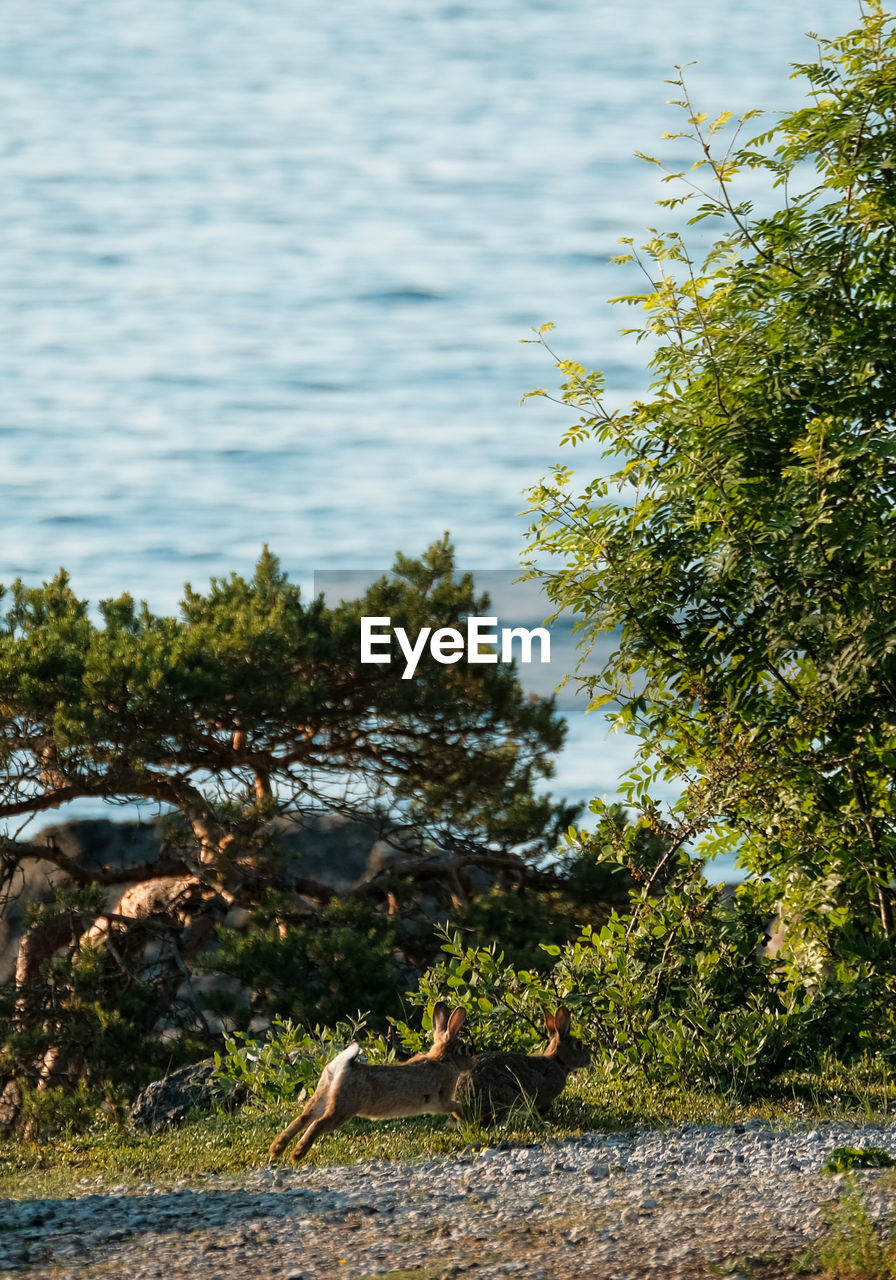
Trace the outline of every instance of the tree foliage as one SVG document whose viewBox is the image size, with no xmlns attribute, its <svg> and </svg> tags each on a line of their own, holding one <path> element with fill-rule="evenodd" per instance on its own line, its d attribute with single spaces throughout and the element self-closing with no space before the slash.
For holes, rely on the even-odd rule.
<svg viewBox="0 0 896 1280">
<path fill-rule="evenodd" d="M 641 742 L 639 762 L 625 782 L 627 798 L 670 843 L 706 856 L 734 852 L 750 873 L 767 878 L 820 926 L 848 924 L 865 939 L 892 935 L 896 864 L 896 268 L 896 36 L 893 19 L 873 2 L 856 30 L 837 40 L 818 40 L 818 61 L 795 68 L 808 86 L 808 102 L 747 144 L 742 137 L 754 111 L 735 123 L 726 112 L 711 123 L 690 102 L 683 72 L 675 82 L 686 124 L 674 143 L 696 153 L 692 171 L 666 174 L 679 191 L 660 205 L 686 214 L 691 231 L 655 232 L 621 258 L 642 268 L 647 285 L 617 301 L 638 309 L 642 318 L 631 332 L 650 347 L 653 378 L 647 396 L 619 412 L 607 407 L 602 376 L 563 360 L 561 400 L 580 414 L 565 439 L 603 444 L 604 474 L 581 487 L 564 466 L 534 489 L 531 546 L 555 605 L 576 610 L 585 645 L 610 632 L 619 643 L 599 674 L 587 679 L 596 706 Z M 718 222 L 721 233 L 705 254 L 691 256 L 687 242 Z M 737 197 L 748 173 L 750 193 L 765 179 L 763 204 Z M 671 785 L 681 798 L 665 811 L 657 796 Z"/>
<path fill-rule="evenodd" d="M 129 597 L 101 602 L 102 626 L 92 622 L 87 603 L 74 596 L 65 573 L 38 589 L 15 583 L 0 636 L 0 820 L 31 816 L 80 798 L 154 802 L 180 812 L 192 842 L 194 863 L 210 881 L 226 886 L 231 868 L 261 826 L 277 813 L 317 808 L 378 814 L 459 846 L 470 831 L 497 852 L 524 845 L 534 851 L 554 813 L 550 802 L 532 795 L 532 785 L 551 772 L 550 755 L 562 742 L 563 728 L 549 701 L 529 701 L 510 667 L 427 664 L 413 682 L 400 679 L 401 665 L 363 666 L 359 658 L 360 617 L 385 613 L 409 631 L 451 624 L 486 604 L 474 595 L 471 578 L 455 579 L 452 551 L 446 540 L 415 561 L 399 556 L 394 576 L 375 583 L 361 600 L 328 607 L 319 599 L 305 603 L 267 551 L 250 579 L 213 580 L 205 596 L 187 586 L 180 617 L 158 617 Z"/>
</svg>

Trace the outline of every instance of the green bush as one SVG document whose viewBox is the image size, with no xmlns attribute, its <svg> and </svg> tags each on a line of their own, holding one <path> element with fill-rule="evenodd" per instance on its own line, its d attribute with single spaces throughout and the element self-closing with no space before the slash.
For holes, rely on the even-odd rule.
<svg viewBox="0 0 896 1280">
<path fill-rule="evenodd" d="M 605 923 L 613 906 L 624 903 L 632 883 L 624 868 L 598 863 L 589 848 L 575 850 L 562 861 L 557 884 L 549 889 L 538 890 L 530 887 L 497 888 L 477 896 L 461 909 L 454 912 L 450 922 L 466 939 L 469 946 L 480 948 L 497 942 L 509 964 L 522 969 L 544 967 L 546 945 L 563 945 L 577 938 L 584 921 Z"/>
<path fill-rule="evenodd" d="M 225 1051 L 215 1053 L 216 1077 L 223 1086 L 241 1086 L 249 1100 L 243 1110 L 264 1112 L 272 1108 L 279 1110 L 285 1105 L 301 1103 L 307 1094 L 313 1091 L 325 1063 L 362 1034 L 366 1026 L 365 1017 L 360 1012 L 354 1020 L 339 1021 L 334 1027 L 315 1026 L 310 1032 L 288 1019 L 274 1018 L 270 1035 L 260 1040 L 238 1031 L 225 1037 Z M 364 1045 L 368 1056 L 384 1059 L 389 1055 L 383 1040 L 374 1039 Z"/>
<path fill-rule="evenodd" d="M 458 933 L 444 936 L 444 958 L 427 972 L 408 1002 L 422 1005 L 441 995 L 464 1005 L 484 1026 L 476 1047 L 529 1049 L 544 1036 L 544 1011 L 565 1003 L 591 1045 L 600 1069 L 653 1084 L 705 1088 L 742 1098 L 762 1092 L 775 1073 L 814 1061 L 824 1044 L 822 1026 L 826 1006 L 756 949 L 762 934 L 764 903 L 747 885 L 729 899 L 702 877 L 701 865 L 678 853 L 673 876 L 662 897 L 639 892 L 626 913 L 613 910 L 602 927 L 586 925 L 571 944 L 542 944 L 542 964 L 524 969 L 510 964 L 498 945 L 469 948 Z M 399 1022 L 401 1034 L 414 1044 L 414 1030 Z"/>
<path fill-rule="evenodd" d="M 366 1008 L 371 1023 L 385 1028 L 386 1016 L 400 1004 L 406 973 L 396 958 L 396 935 L 391 920 L 367 902 L 333 899 L 313 921 L 301 920 L 279 894 L 269 894 L 264 906 L 255 912 L 247 930 L 218 929 L 218 946 L 204 958 L 204 966 L 234 977 L 252 991 L 251 1002 L 241 1008 L 226 998 L 216 1001 L 218 1008 L 246 1026 L 251 1017 L 290 1018 L 301 1026 L 337 1025 L 351 1009 Z"/>
</svg>

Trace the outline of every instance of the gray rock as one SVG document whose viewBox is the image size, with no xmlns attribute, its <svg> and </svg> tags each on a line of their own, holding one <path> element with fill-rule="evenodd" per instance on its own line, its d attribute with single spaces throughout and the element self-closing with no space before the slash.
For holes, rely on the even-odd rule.
<svg viewBox="0 0 896 1280">
<path fill-rule="evenodd" d="M 282 854 L 282 879 L 288 882 L 293 877 L 305 877 L 325 883 L 337 892 L 345 892 L 354 887 L 368 873 L 370 856 L 380 834 L 374 823 L 335 814 L 306 817 L 299 821 L 291 818 L 278 818 L 272 822 L 270 830 Z"/>
<path fill-rule="evenodd" d="M 235 1087 L 223 1093 L 214 1078 L 215 1066 L 213 1059 L 179 1069 L 145 1087 L 134 1101 L 130 1113 L 130 1123 L 135 1130 L 152 1133 L 160 1132 L 181 1123 L 194 1110 L 209 1110 L 224 1097 L 233 1105 L 238 1105 L 245 1097 L 245 1088 Z"/>
</svg>

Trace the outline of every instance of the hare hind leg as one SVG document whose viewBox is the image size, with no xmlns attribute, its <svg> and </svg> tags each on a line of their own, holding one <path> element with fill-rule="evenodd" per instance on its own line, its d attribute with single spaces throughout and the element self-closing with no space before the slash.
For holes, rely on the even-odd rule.
<svg viewBox="0 0 896 1280">
<path fill-rule="evenodd" d="M 269 1149 L 269 1157 L 274 1160 L 281 1155 L 292 1139 L 310 1123 L 313 1117 L 307 1113 L 307 1109 L 295 1119 L 275 1138 Z"/>
<path fill-rule="evenodd" d="M 314 1120 L 324 1113 L 328 1102 L 326 1092 L 317 1092 L 309 1099 L 300 1115 L 289 1124 L 277 1137 L 269 1148 L 269 1156 L 273 1159 L 278 1157 L 284 1150 L 295 1136 L 303 1130 Z"/>
<path fill-rule="evenodd" d="M 292 1160 L 297 1163 L 302 1160 L 310 1148 L 318 1138 L 337 1129 L 355 1114 L 351 1109 L 339 1108 L 333 1102 L 323 1114 L 311 1118 L 300 1141 L 291 1155 Z"/>
</svg>

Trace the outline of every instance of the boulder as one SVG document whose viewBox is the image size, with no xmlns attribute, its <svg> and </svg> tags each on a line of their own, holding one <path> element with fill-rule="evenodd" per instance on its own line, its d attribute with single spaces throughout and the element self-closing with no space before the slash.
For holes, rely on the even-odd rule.
<svg viewBox="0 0 896 1280">
<path fill-rule="evenodd" d="M 284 818 L 274 819 L 270 828 L 282 853 L 283 881 L 287 884 L 291 877 L 306 878 L 325 884 L 337 894 L 349 892 L 367 875 L 371 853 L 381 832 L 374 822 L 335 814 L 305 816 L 300 819 Z"/>
<path fill-rule="evenodd" d="M 215 1079 L 216 1066 L 213 1060 L 207 1060 L 179 1069 L 146 1086 L 135 1099 L 130 1111 L 131 1128 L 142 1132 L 157 1133 L 180 1124 L 194 1111 L 208 1111 L 223 1098 L 231 1105 L 238 1105 L 245 1099 L 246 1091 L 240 1085 L 222 1089 Z"/>
<path fill-rule="evenodd" d="M 85 871 L 120 872 L 122 881 L 127 883 L 129 870 L 135 866 L 150 865 L 161 858 L 166 819 L 158 818 L 149 822 L 96 819 L 73 820 L 45 827 L 34 837 L 35 842 L 56 848 Z"/>
</svg>

